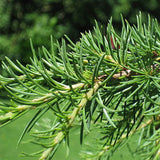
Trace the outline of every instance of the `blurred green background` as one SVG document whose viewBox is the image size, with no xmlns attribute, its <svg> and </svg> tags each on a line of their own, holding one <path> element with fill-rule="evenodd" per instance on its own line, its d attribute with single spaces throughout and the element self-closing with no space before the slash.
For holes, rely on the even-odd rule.
<svg viewBox="0 0 160 160">
<path fill-rule="evenodd" d="M 4 57 L 7 56 L 13 60 L 18 59 L 24 64 L 29 63 L 29 57 L 32 55 L 29 42 L 29 38 L 32 38 L 35 48 L 41 47 L 43 44 L 46 48 L 50 48 L 50 34 L 56 39 L 60 39 L 66 33 L 75 43 L 81 35 L 80 33 L 85 31 L 92 30 L 94 23 L 95 18 L 100 24 L 106 25 L 110 17 L 113 17 L 113 24 L 119 32 L 121 27 L 121 23 L 120 14 L 121 14 L 131 23 L 136 23 L 136 15 L 140 11 L 145 15 L 149 13 L 152 16 L 160 20 L 160 4 L 158 0 L 146 0 L 148 1 L 140 0 L 44 0 L 46 1 L 38 0 L 0 0 L 0 61 L 4 60 Z M 21 145 L 20 148 L 16 149 L 16 144 L 19 137 L 25 125 L 32 115 L 32 112 L 24 117 L 19 119 L 6 127 L 0 128 L 0 160 L 25 160 L 26 158 L 22 157 L 18 157 L 19 153 L 25 150 L 30 151 L 34 148 L 28 145 Z M 80 148 L 78 135 L 73 135 L 73 138 L 71 142 L 71 154 L 68 160 L 78 160 L 78 153 Z M 125 146 L 111 159 L 132 160 L 131 154 L 127 148 L 129 148 Z M 64 152 L 64 147 L 61 147 L 60 151 L 58 151 L 54 160 L 63 159 Z M 136 144 L 136 137 L 131 140 L 130 144 L 133 148 Z M 0 93 L 0 98 L 5 98 L 6 96 L 2 90 Z M 147 20 L 146 16 L 144 16 L 144 20 Z M 2 68 L 0 73 L 3 72 Z"/>
<path fill-rule="evenodd" d="M 140 10 L 144 14 L 149 13 L 155 17 L 159 20 L 160 10 L 159 11 L 160 4 L 158 0 L 148 0 L 144 2 L 144 0 L 44 0 L 46 1 L 38 0 L 0 0 L 0 60 L 4 60 L 4 56 L 8 56 L 13 59 L 19 58 L 21 62 L 28 63 L 29 58 L 32 54 L 30 49 L 29 38 L 32 38 L 35 47 L 45 45 L 48 49 L 50 45 L 50 35 L 54 35 L 55 39 L 60 39 L 66 33 L 74 42 L 80 38 L 80 33 L 85 31 L 92 30 L 94 23 L 95 18 L 100 24 L 106 25 L 109 19 L 112 15 L 114 24 L 114 25 L 118 31 L 121 27 L 121 21 L 120 14 L 122 13 L 125 18 L 131 23 L 136 23 L 136 15 Z"/>
<path fill-rule="evenodd" d="M 31 138 L 30 136 L 26 134 L 21 144 L 17 147 L 17 142 L 25 126 L 30 119 L 31 117 L 34 113 L 28 113 L 23 117 L 22 117 L 6 126 L 1 128 L 0 131 L 0 160 L 35 160 L 39 158 L 37 157 L 30 157 L 22 156 L 22 152 L 28 153 L 32 153 L 37 151 L 42 148 L 34 144 L 28 143 Z M 66 145 L 62 143 L 60 147 L 56 153 L 53 159 L 54 160 L 86 160 L 80 157 L 80 149 L 85 150 L 83 149 L 87 148 L 87 150 L 95 144 L 92 143 L 93 139 L 95 139 L 100 136 L 98 132 L 95 128 L 90 134 L 90 135 L 85 137 L 84 144 L 80 146 L 80 139 L 79 134 L 80 128 L 77 127 L 74 131 L 75 132 L 70 133 L 70 148 L 69 155 L 66 159 Z M 141 160 L 139 155 L 133 153 L 136 151 L 136 147 L 138 142 L 138 134 L 137 134 L 130 138 L 126 144 L 121 146 L 113 155 L 110 160 Z M 50 117 L 52 115 L 47 114 L 43 120 L 42 118 L 42 122 L 45 119 L 47 121 L 46 117 Z M 88 142 L 90 147 L 88 149 Z"/>
</svg>

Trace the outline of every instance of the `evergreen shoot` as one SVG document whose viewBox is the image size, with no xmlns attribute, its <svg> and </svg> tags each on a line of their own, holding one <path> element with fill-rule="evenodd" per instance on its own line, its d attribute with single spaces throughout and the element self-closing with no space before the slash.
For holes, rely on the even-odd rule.
<svg viewBox="0 0 160 160">
<path fill-rule="evenodd" d="M 30 64 L 24 65 L 19 61 L 14 62 L 7 58 L 2 63 L 3 69 L 8 72 L 8 76 L 0 75 L 0 89 L 8 93 L 8 102 L 0 102 L 0 126 L 2 127 L 29 112 L 35 113 L 26 126 L 18 142 L 19 145 L 26 134 L 30 134 L 33 138 L 32 143 L 39 145 L 43 148 L 35 153 L 25 154 L 29 156 L 38 156 L 40 160 L 51 160 L 62 142 L 66 143 L 66 147 L 69 148 L 69 143 L 70 135 L 74 128 L 79 128 L 80 144 L 84 143 L 86 140 L 85 136 L 89 137 L 91 133 L 97 131 L 99 135 L 93 144 L 81 153 L 82 158 L 89 160 L 105 160 L 110 158 L 117 148 L 125 144 L 130 137 L 137 133 L 139 140 L 137 145 L 137 149 L 143 160 L 158 160 L 160 157 L 160 65 L 160 27 L 156 19 L 148 17 L 148 23 L 142 23 L 141 12 L 137 17 L 137 25 L 130 25 L 129 22 L 121 17 L 122 21 L 122 29 L 120 34 L 116 32 L 112 24 L 111 18 L 106 28 L 99 26 L 96 21 L 93 32 L 85 32 L 77 43 L 73 43 L 70 38 L 66 36 L 60 42 L 56 41 L 51 37 L 51 48 L 47 50 L 44 46 L 36 51 L 31 40 L 31 46 L 33 57 Z M 44 116 L 50 113 L 50 123 L 44 122 L 40 123 Z M 43 126 L 37 129 L 37 123 Z"/>
</svg>

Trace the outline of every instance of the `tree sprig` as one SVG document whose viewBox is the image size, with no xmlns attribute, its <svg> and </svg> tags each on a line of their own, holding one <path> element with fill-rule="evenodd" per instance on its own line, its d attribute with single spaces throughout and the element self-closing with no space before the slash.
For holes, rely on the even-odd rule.
<svg viewBox="0 0 160 160">
<path fill-rule="evenodd" d="M 0 126 L 3 126 L 25 114 L 26 112 L 36 110 L 35 114 L 26 126 L 18 142 L 18 145 L 26 133 L 32 132 L 36 124 L 48 112 L 52 112 L 54 121 L 48 130 L 40 130 L 31 134 L 35 137 L 34 144 L 41 145 L 44 149 L 31 155 L 41 154 L 39 160 L 50 160 L 63 140 L 67 143 L 69 134 L 76 124 L 80 124 L 80 141 L 83 142 L 83 134 L 86 130 L 89 135 L 92 127 L 98 127 L 100 130 L 100 138 L 102 143 L 99 143 L 100 148 L 99 152 L 93 153 L 91 157 L 102 159 L 108 158 L 119 145 L 136 132 L 140 132 L 144 130 L 152 131 L 144 144 L 139 148 L 145 151 L 148 159 L 158 160 L 159 156 L 159 142 L 160 137 L 159 130 L 159 124 L 160 113 L 159 109 L 160 103 L 159 97 L 160 69 L 159 59 L 160 55 L 160 32 L 157 20 L 153 19 L 148 16 L 148 24 L 142 23 L 141 13 L 137 18 L 137 25 L 131 26 L 122 16 L 122 30 L 120 35 L 116 33 L 112 24 L 112 20 L 109 21 L 107 28 L 99 27 L 97 21 L 93 33 L 89 31 L 83 34 L 78 42 L 74 43 L 66 36 L 69 45 L 63 38 L 61 42 L 54 42 L 51 36 L 51 49 L 47 50 L 44 46 L 36 53 L 31 40 L 31 47 L 33 54 L 33 58 L 31 58 L 31 64 L 23 65 L 18 61 L 14 62 L 6 57 L 6 61 L 2 63 L 3 67 L 8 73 L 9 77 L 0 76 L 0 89 L 7 91 L 9 95 L 7 103 L 0 103 Z M 146 137 L 142 133 L 139 138 L 140 140 Z M 106 30 L 106 35 L 102 34 L 104 29 Z M 86 158 L 90 155 L 84 154 L 83 156 Z M 150 144 L 153 140 L 155 145 Z"/>
</svg>

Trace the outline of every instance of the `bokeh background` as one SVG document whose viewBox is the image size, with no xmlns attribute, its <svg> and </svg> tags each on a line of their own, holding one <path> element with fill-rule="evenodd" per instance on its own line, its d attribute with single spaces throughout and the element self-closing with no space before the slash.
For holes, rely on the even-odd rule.
<svg viewBox="0 0 160 160">
<path fill-rule="evenodd" d="M 50 35 L 53 35 L 54 38 L 59 39 L 66 33 L 75 43 L 80 37 L 80 33 L 85 31 L 92 30 L 94 24 L 95 18 L 100 24 L 106 25 L 110 17 L 112 17 L 114 25 L 118 31 L 121 27 L 121 22 L 120 13 L 131 23 L 136 23 L 136 15 L 140 10 L 144 14 L 151 14 L 151 16 L 155 17 L 160 21 L 160 5 L 159 0 L 43 0 L 45 1 L 39 0 L 0 0 L 0 59 L 3 60 L 4 56 L 8 56 L 13 59 L 17 58 L 24 62 L 28 63 L 29 58 L 27 57 L 31 56 L 31 51 L 29 42 L 29 38 L 32 38 L 35 48 L 39 47 L 43 45 L 48 48 L 50 44 Z"/>
<path fill-rule="evenodd" d="M 29 63 L 29 57 L 32 56 L 29 40 L 31 38 L 33 42 L 35 48 L 41 47 L 43 44 L 46 48 L 50 48 L 50 35 L 59 40 L 66 34 L 75 42 L 81 37 L 81 33 L 93 29 L 94 24 L 96 19 L 101 25 L 106 25 L 108 21 L 112 16 L 113 20 L 113 24 L 118 32 L 121 28 L 121 22 L 120 13 L 132 24 L 136 22 L 136 15 L 141 11 L 145 21 L 147 21 L 147 14 L 149 14 L 153 17 L 157 18 L 160 22 L 160 4 L 159 0 L 43 0 L 0 0 L 0 64 L 5 58 L 6 55 L 13 60 L 18 59 L 24 64 Z M 31 115 L 30 114 L 3 128 L 0 128 L 0 160 L 24 160 L 24 157 L 18 157 L 19 151 L 23 151 L 23 149 L 28 149 L 32 150 L 31 146 L 27 146 L 21 149 L 16 149 L 16 143 L 25 125 L 29 119 Z M 127 160 L 125 159 L 131 160 L 131 153 L 129 147 L 125 147 L 120 150 L 116 156 L 122 159 Z M 74 135 L 74 143 L 72 143 L 73 153 L 68 160 L 77 159 L 79 147 L 81 146 L 75 147 L 75 145 L 79 145 L 79 139 L 77 135 Z M 57 153 L 57 160 L 63 158 L 59 156 L 61 156 L 65 149 L 61 149 L 61 151 Z M 136 138 L 133 138 L 130 143 L 132 150 L 134 147 L 136 142 Z M 0 93 L 0 98 L 5 98 L 6 96 L 2 90 Z M 2 67 L 0 73 L 3 73 Z"/>
</svg>

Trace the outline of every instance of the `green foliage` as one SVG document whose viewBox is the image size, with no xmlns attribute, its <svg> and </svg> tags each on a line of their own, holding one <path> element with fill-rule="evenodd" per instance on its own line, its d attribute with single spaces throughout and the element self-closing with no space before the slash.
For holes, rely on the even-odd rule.
<svg viewBox="0 0 160 160">
<path fill-rule="evenodd" d="M 66 33 L 74 42 L 78 39 L 80 35 L 79 33 L 92 28 L 95 19 L 105 25 L 108 18 L 112 16 L 116 27 L 119 31 L 121 27 L 121 21 L 119 17 L 121 13 L 126 17 L 131 24 L 136 22 L 135 16 L 140 10 L 148 13 L 155 17 L 159 14 L 159 2 L 155 0 L 148 0 L 145 4 L 143 0 L 108 0 L 104 1 L 94 0 L 64 0 L 66 1 L 58 0 L 47 0 L 43 1 L 39 0 L 30 0 L 26 1 L 22 0 L 0 0 L 0 21 L 1 19 L 0 28 L 0 57 L 2 61 L 6 55 L 13 59 L 20 59 L 24 63 L 28 63 L 30 55 L 29 49 L 29 38 L 33 38 L 35 47 L 43 45 L 47 48 L 49 48 L 49 38 L 51 34 L 56 39 L 60 38 Z"/>
<path fill-rule="evenodd" d="M 51 3 L 47 1 L 47 5 L 44 6 L 44 4 L 39 4 L 36 0 L 32 1 L 22 2 L 24 1 L 11 0 L 7 1 L 3 0 L 0 3 L 2 3 L 2 5 L 0 5 L 0 13 L 1 17 L 0 34 L 1 35 L 0 42 L 0 46 L 1 60 L 4 60 L 5 54 L 13 59 L 21 59 L 22 62 L 25 63 L 29 62 L 29 57 L 32 55 L 27 51 L 30 50 L 29 44 L 29 40 L 30 38 L 34 39 L 35 45 L 37 47 L 43 45 L 47 47 L 49 47 L 48 43 L 50 42 L 48 40 L 51 34 L 55 37 L 54 38 L 58 39 L 63 36 L 63 35 L 66 31 L 66 29 L 63 25 L 59 25 L 58 22 L 58 18 L 47 13 L 47 7 L 45 11 L 45 8 Z M 40 7 L 39 11 L 35 12 L 35 7 Z"/>
<path fill-rule="evenodd" d="M 91 145 L 91 150 L 86 149 L 82 154 L 83 159 L 109 159 L 117 148 L 123 145 L 131 137 L 136 133 L 140 133 L 137 150 L 142 151 L 142 159 L 154 160 L 158 160 L 160 151 L 160 120 L 160 113 L 159 109 L 160 103 L 159 95 L 160 81 L 160 32 L 157 20 L 153 19 L 148 16 L 148 23 L 142 23 L 141 12 L 137 19 L 137 25 L 130 25 L 127 20 L 122 19 L 122 29 L 120 35 L 116 33 L 110 20 L 106 28 L 101 26 L 96 22 L 93 33 L 89 32 L 85 32 L 77 43 L 73 43 L 66 35 L 67 43 L 63 38 L 61 42 L 55 41 L 51 38 L 51 47 L 48 51 L 44 46 L 36 52 L 31 41 L 31 45 L 33 56 L 31 60 L 31 64 L 23 65 L 17 60 L 15 63 L 8 58 L 3 63 L 3 68 L 9 73 L 10 77 L 6 77 L 0 76 L 0 88 L 6 90 L 9 94 L 10 103 L 1 102 L 0 107 L 0 125 L 3 126 L 22 116 L 27 112 L 37 111 L 36 112 L 25 128 L 19 140 L 18 144 L 20 144 L 25 134 L 29 133 L 35 138 L 31 142 L 41 146 L 43 149 L 29 155 L 32 156 L 40 156 L 39 160 L 52 159 L 56 151 L 61 143 L 65 141 L 67 149 L 69 149 L 69 144 L 70 132 L 75 131 L 73 129 L 79 128 L 80 144 L 85 141 L 84 137 L 91 134 L 96 128 L 98 135 Z M 52 114 L 50 123 L 42 121 L 44 116 L 48 112 Z M 107 35 L 102 34 L 105 29 Z M 38 128 L 36 124 L 41 124 Z"/>
</svg>

